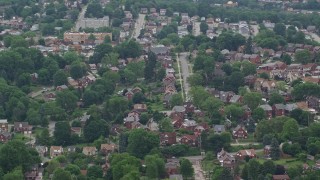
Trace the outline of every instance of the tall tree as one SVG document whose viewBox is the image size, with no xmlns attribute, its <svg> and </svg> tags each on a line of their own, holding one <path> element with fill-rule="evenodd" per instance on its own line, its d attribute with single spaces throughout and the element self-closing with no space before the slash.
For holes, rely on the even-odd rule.
<svg viewBox="0 0 320 180">
<path fill-rule="evenodd" d="M 274 32 L 278 35 L 285 37 L 286 33 L 286 26 L 282 23 L 276 23 L 273 29 Z"/>
<path fill-rule="evenodd" d="M 203 22 L 201 22 L 200 25 L 200 31 L 204 34 L 206 34 L 207 29 L 208 31 L 208 27 L 207 23 Z"/>
<path fill-rule="evenodd" d="M 148 155 L 144 157 L 145 161 L 146 169 L 146 174 L 148 178 L 153 179 L 163 178 L 166 175 L 165 166 L 164 160 L 157 155 Z"/>
<path fill-rule="evenodd" d="M 92 142 L 97 139 L 101 136 L 106 137 L 108 134 L 108 127 L 106 123 L 106 121 L 102 120 L 90 120 L 86 126 L 84 128 L 84 135 L 85 139 L 89 142 Z"/>
<path fill-rule="evenodd" d="M 244 103 L 248 105 L 248 107 L 252 110 L 256 109 L 260 104 L 262 99 L 262 95 L 259 93 L 253 92 L 249 92 L 251 93 L 247 93 L 245 94 L 243 100 L 244 98 Z"/>
<path fill-rule="evenodd" d="M 66 85 L 68 83 L 67 79 L 67 75 L 66 74 L 63 70 L 60 70 L 56 72 L 53 77 L 54 86 Z"/>
<path fill-rule="evenodd" d="M 68 90 L 66 90 L 62 92 L 58 92 L 56 97 L 56 101 L 57 105 L 58 105 L 62 108 L 66 110 L 67 112 L 71 112 L 76 108 L 77 104 L 78 97 L 72 92 Z"/>
<path fill-rule="evenodd" d="M 53 175 L 52 180 L 63 180 L 61 179 L 66 180 L 70 180 L 72 179 L 71 176 L 70 172 L 64 170 L 60 168 L 56 169 L 58 170 L 55 170 Z"/>
<path fill-rule="evenodd" d="M 144 73 L 145 80 L 150 81 L 154 80 L 155 74 L 156 62 L 156 58 L 157 58 L 155 54 L 154 53 L 150 51 L 148 54 L 148 60 L 147 60 L 145 68 Z"/>
<path fill-rule="evenodd" d="M 55 125 L 54 135 L 55 143 L 55 144 L 60 145 L 68 145 L 70 143 L 71 139 L 71 128 L 69 123 L 67 122 L 57 122 Z"/>
<path fill-rule="evenodd" d="M 192 166 L 192 163 L 187 159 L 182 158 L 181 160 L 180 158 L 180 172 L 182 175 L 184 179 L 192 178 L 194 175 L 194 170 Z"/>
<path fill-rule="evenodd" d="M 271 142 L 271 149 L 270 156 L 272 159 L 273 160 L 278 160 L 280 157 L 280 149 L 279 144 L 276 138 L 273 138 Z"/>
<path fill-rule="evenodd" d="M 260 166 L 261 166 L 259 162 L 255 159 L 250 159 L 248 163 L 248 179 L 257 180 L 258 180 L 259 170 L 260 172 Z"/>
<path fill-rule="evenodd" d="M 247 40 L 245 46 L 245 50 L 244 50 L 246 54 L 252 54 L 253 53 L 252 48 L 252 40 L 251 35 Z"/>
<path fill-rule="evenodd" d="M 311 53 L 307 50 L 300 50 L 302 51 L 297 51 L 294 56 L 294 61 L 299 63 L 306 64 L 311 62 L 312 58 L 312 57 Z"/>
<path fill-rule="evenodd" d="M 142 129 L 135 129 L 129 133 L 128 142 L 127 152 L 139 158 L 141 158 L 145 156 L 147 154 L 154 148 L 158 147 L 160 142 L 159 139 L 159 137 L 155 134 L 151 132 L 148 132 Z"/>
</svg>

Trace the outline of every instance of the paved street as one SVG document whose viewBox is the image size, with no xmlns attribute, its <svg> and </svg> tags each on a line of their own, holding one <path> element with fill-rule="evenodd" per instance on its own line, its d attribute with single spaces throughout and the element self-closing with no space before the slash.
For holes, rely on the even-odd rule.
<svg viewBox="0 0 320 180">
<path fill-rule="evenodd" d="M 190 86 L 188 82 L 187 81 L 188 78 L 191 74 L 189 70 L 188 58 L 189 54 L 188 52 L 182 52 L 184 53 L 180 53 L 177 58 L 177 62 L 180 64 L 181 74 L 183 81 L 183 86 L 185 94 L 186 99 L 188 99 L 189 96 L 188 95 L 190 88 Z"/>
<path fill-rule="evenodd" d="M 145 16 L 147 15 L 143 14 L 139 14 L 138 19 L 137 17 L 136 21 L 132 35 L 132 38 L 138 39 L 139 33 L 140 35 L 140 30 L 144 28 L 145 20 Z"/>
<path fill-rule="evenodd" d="M 87 6 L 84 6 L 79 14 L 78 19 L 77 19 L 75 27 L 75 31 L 79 31 L 80 25 L 80 20 L 84 19 L 84 17 L 86 12 Z"/>
<path fill-rule="evenodd" d="M 193 35 L 195 36 L 199 36 L 201 34 L 200 29 L 200 22 L 194 22 L 193 29 Z"/>
<path fill-rule="evenodd" d="M 201 162 L 203 158 L 202 156 L 192 156 L 188 157 L 183 157 L 185 158 L 189 160 L 190 160 L 193 165 L 195 177 L 195 180 L 205 180 L 205 177 L 201 166 Z"/>
</svg>

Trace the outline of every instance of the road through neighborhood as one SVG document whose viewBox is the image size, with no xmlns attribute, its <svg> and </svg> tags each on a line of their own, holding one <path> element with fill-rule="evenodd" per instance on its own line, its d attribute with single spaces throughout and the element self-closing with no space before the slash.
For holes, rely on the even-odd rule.
<svg viewBox="0 0 320 180">
<path fill-rule="evenodd" d="M 140 34 L 141 29 L 145 28 L 144 27 L 145 21 L 145 16 L 147 15 L 143 14 L 139 14 L 138 19 L 137 17 L 136 21 L 132 35 L 132 38 L 138 39 L 138 37 Z"/>
<path fill-rule="evenodd" d="M 181 70 L 181 76 L 183 80 L 183 87 L 185 94 L 186 99 L 187 101 L 189 97 L 188 95 L 190 88 L 190 86 L 187 80 L 188 78 L 191 74 L 189 70 L 188 58 L 189 54 L 188 52 L 183 52 L 178 54 L 177 61 L 178 62 L 180 66 L 179 66 Z"/>
</svg>

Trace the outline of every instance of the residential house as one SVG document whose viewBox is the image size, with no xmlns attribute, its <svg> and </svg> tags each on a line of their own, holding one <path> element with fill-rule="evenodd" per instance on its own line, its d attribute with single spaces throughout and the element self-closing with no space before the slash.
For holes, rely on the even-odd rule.
<svg viewBox="0 0 320 180">
<path fill-rule="evenodd" d="M 148 9 L 146 8 L 141 8 L 140 11 L 141 14 L 147 14 L 148 13 Z"/>
<path fill-rule="evenodd" d="M 14 122 L 14 131 L 18 133 L 28 134 L 32 134 L 32 129 L 33 127 L 31 125 L 30 126 L 28 122 Z"/>
<path fill-rule="evenodd" d="M 89 120 L 91 116 L 91 115 L 84 114 L 83 116 L 79 118 L 80 122 L 82 127 L 84 127 L 88 119 Z"/>
<path fill-rule="evenodd" d="M 179 164 L 179 159 L 171 158 L 173 159 L 167 159 L 167 163 L 166 161 L 165 167 L 167 175 L 173 175 L 178 173 L 179 172 L 180 162 Z"/>
<path fill-rule="evenodd" d="M 190 131 L 194 131 L 197 125 L 196 121 L 192 120 L 185 119 L 180 128 Z"/>
<path fill-rule="evenodd" d="M 230 154 L 227 152 L 222 148 L 222 150 L 221 151 L 217 153 L 217 158 L 219 161 L 221 166 L 227 168 L 233 169 L 235 166 L 235 157 L 231 154 Z"/>
<path fill-rule="evenodd" d="M 9 131 L 8 127 L 8 123 L 7 119 L 0 119 L 0 132 L 8 132 Z"/>
<path fill-rule="evenodd" d="M 93 146 L 85 146 L 87 147 L 83 147 L 83 149 L 82 153 L 88 156 L 95 156 L 97 153 L 97 148 Z"/>
<path fill-rule="evenodd" d="M 249 136 L 248 135 L 247 131 L 244 126 L 240 125 L 239 125 L 232 131 L 232 135 L 234 139 L 245 139 Z"/>
<path fill-rule="evenodd" d="M 25 172 L 24 177 L 25 180 L 39 180 L 43 179 L 43 168 L 38 168 L 38 166 L 36 165 L 33 167 L 32 167 L 30 171 Z"/>
<path fill-rule="evenodd" d="M 272 180 L 290 180 L 290 177 L 286 174 L 282 175 L 272 175 Z"/>
<path fill-rule="evenodd" d="M 234 95 L 230 98 L 229 103 L 242 103 L 243 99 L 243 97 L 239 95 Z"/>
<path fill-rule="evenodd" d="M 264 157 L 269 158 L 270 156 L 271 150 L 271 146 L 270 145 L 266 145 L 264 148 Z"/>
<path fill-rule="evenodd" d="M 61 85 L 56 87 L 56 91 L 62 91 L 67 89 L 69 88 L 65 85 Z"/>
<path fill-rule="evenodd" d="M 50 149 L 50 158 L 52 158 L 56 157 L 60 155 L 64 152 L 62 146 L 51 146 Z"/>
<path fill-rule="evenodd" d="M 118 147 L 114 144 L 101 144 L 100 148 L 100 152 L 105 155 L 108 155 L 114 152 L 115 152 L 115 151 L 117 148 Z"/>
<path fill-rule="evenodd" d="M 69 153 L 74 152 L 76 152 L 77 148 L 76 146 L 68 146 L 65 148 L 65 152 Z"/>
<path fill-rule="evenodd" d="M 306 99 L 308 106 L 308 108 L 310 108 L 314 109 L 318 111 L 320 108 L 320 98 L 318 98 L 314 96 L 308 96 Z"/>
<path fill-rule="evenodd" d="M 176 133 L 174 132 L 162 132 L 164 133 L 160 133 L 159 138 L 160 136 L 160 145 L 172 145 L 177 143 L 176 140 Z"/>
<path fill-rule="evenodd" d="M 285 114 L 285 107 L 287 107 L 283 104 L 274 104 L 272 107 L 274 115 L 277 116 L 284 116 Z"/>
<path fill-rule="evenodd" d="M 162 45 L 158 45 L 156 46 L 150 47 L 150 51 L 154 53 L 158 56 L 169 56 L 169 50 L 166 46 Z"/>
<path fill-rule="evenodd" d="M 298 107 L 296 103 L 292 103 L 290 104 L 286 104 L 285 109 L 285 114 L 288 114 L 295 109 L 299 108 Z"/>
<path fill-rule="evenodd" d="M 161 16 L 165 16 L 166 14 L 166 9 L 160 9 L 160 14 Z"/>
<path fill-rule="evenodd" d="M 10 132 L 5 131 L 1 132 L 0 133 L 0 142 L 3 143 L 8 142 L 10 139 L 11 141 L 12 135 Z"/>
<path fill-rule="evenodd" d="M 185 109 L 185 113 L 193 113 L 195 111 L 195 107 L 192 102 L 185 102 L 183 106 Z"/>
<path fill-rule="evenodd" d="M 182 136 L 180 141 L 182 145 L 183 144 L 191 146 L 195 146 L 194 147 L 198 145 L 198 140 L 197 136 L 193 135 L 185 135 L 183 136 Z"/>
<path fill-rule="evenodd" d="M 225 132 L 225 125 L 213 125 L 213 128 L 214 134 L 220 134 L 224 132 Z"/>
<path fill-rule="evenodd" d="M 75 135 L 81 136 L 82 132 L 82 128 L 80 127 L 71 127 L 71 133 L 73 134 L 77 134 Z"/>
<path fill-rule="evenodd" d="M 272 107 L 268 104 L 266 104 L 258 106 L 263 109 L 265 111 L 266 115 L 269 119 L 272 118 L 272 113 L 273 115 L 272 111 Z"/>
<path fill-rule="evenodd" d="M 48 150 L 49 149 L 45 146 L 35 146 L 35 148 L 38 153 L 41 157 L 47 156 Z"/>
<path fill-rule="evenodd" d="M 240 160 L 243 160 L 247 157 L 251 158 L 255 158 L 256 156 L 255 150 L 253 149 L 248 149 L 244 150 L 241 150 L 236 153 L 236 158 Z"/>
<path fill-rule="evenodd" d="M 135 109 L 133 110 L 141 113 L 142 112 L 146 112 L 147 110 L 147 105 L 145 104 L 135 104 L 133 109 Z"/>
</svg>

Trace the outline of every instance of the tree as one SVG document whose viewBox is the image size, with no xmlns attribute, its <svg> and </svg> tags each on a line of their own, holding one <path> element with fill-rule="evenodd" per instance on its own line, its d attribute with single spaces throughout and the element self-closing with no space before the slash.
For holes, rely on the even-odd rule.
<svg viewBox="0 0 320 180">
<path fill-rule="evenodd" d="M 244 114 L 244 109 L 240 106 L 235 104 L 231 104 L 225 107 L 225 113 L 227 117 L 228 117 L 233 121 L 238 121 L 242 118 Z"/>
<path fill-rule="evenodd" d="M 245 50 L 244 50 L 246 54 L 252 54 L 253 53 L 252 48 L 252 40 L 251 35 L 247 40 L 245 46 Z"/>
<path fill-rule="evenodd" d="M 62 179 L 66 180 L 70 180 L 72 179 L 71 176 L 70 172 L 64 170 L 60 168 L 56 169 L 58 170 L 55 170 L 53 175 L 52 180 L 62 180 Z"/>
<path fill-rule="evenodd" d="M 293 140 L 295 137 L 299 137 L 300 135 L 299 130 L 299 126 L 296 120 L 289 118 L 291 119 L 289 119 L 285 122 L 283 126 L 282 137 L 285 139 L 289 140 Z"/>
<path fill-rule="evenodd" d="M 266 118 L 266 114 L 264 110 L 260 107 L 259 107 L 255 109 L 254 109 L 252 113 L 252 118 L 257 121 L 258 121 L 262 120 Z"/>
<path fill-rule="evenodd" d="M 1 179 L 6 180 L 24 180 L 24 176 L 21 168 L 19 167 L 16 168 L 12 171 L 8 173 L 7 173 L 2 177 L 0 176 Z"/>
<path fill-rule="evenodd" d="M 257 108 L 260 104 L 262 99 L 262 95 L 259 93 L 254 92 L 250 92 L 245 94 L 243 100 L 244 98 L 244 103 L 247 104 L 250 109 L 252 109 L 252 110 Z"/>
<path fill-rule="evenodd" d="M 265 175 L 270 174 L 274 174 L 275 171 L 275 167 L 276 169 L 274 162 L 272 160 L 269 160 L 265 161 L 262 165 L 262 174 Z"/>
<path fill-rule="evenodd" d="M 31 79 L 30 74 L 26 73 L 23 73 L 19 75 L 17 81 L 17 85 L 18 87 L 29 86 L 31 83 Z"/>
<path fill-rule="evenodd" d="M 16 140 L 12 140 L 3 145 L 2 146 L 0 150 L 0 166 L 3 170 L 5 173 L 9 172 L 13 170 L 19 166 L 21 166 L 23 171 L 25 171 L 29 170 L 32 166 L 33 165 L 40 162 L 40 159 L 37 152 L 33 149 L 28 147 L 24 144 L 24 142 Z"/>
<path fill-rule="evenodd" d="M 274 135 L 272 134 L 265 134 L 263 137 L 263 145 L 266 145 L 264 146 L 269 145 L 270 145 L 272 141 L 272 140 L 274 137 Z"/>
<path fill-rule="evenodd" d="M 135 104 L 142 103 L 144 100 L 145 102 L 145 97 L 143 93 L 142 92 L 138 92 L 134 94 L 132 98 L 132 102 Z"/>
<path fill-rule="evenodd" d="M 279 144 L 276 138 L 273 138 L 271 142 L 271 146 L 270 144 L 271 148 L 270 156 L 272 159 L 273 160 L 278 160 L 280 157 L 280 149 Z"/>
<path fill-rule="evenodd" d="M 54 135 L 55 143 L 55 144 L 60 145 L 68 145 L 70 143 L 71 137 L 71 128 L 69 123 L 67 122 L 57 122 L 55 125 Z"/>
<path fill-rule="evenodd" d="M 179 93 L 172 95 L 170 102 L 171 107 L 178 106 L 183 104 L 183 99 L 180 93 Z"/>
<path fill-rule="evenodd" d="M 102 178 L 103 176 L 103 171 L 101 167 L 102 166 L 95 165 L 94 166 L 90 166 L 88 169 L 87 176 L 90 178 L 96 178 L 94 179 Z"/>
<path fill-rule="evenodd" d="M 200 108 L 204 110 L 207 114 L 210 119 L 214 118 L 218 118 L 220 117 L 220 113 L 219 111 L 222 106 L 223 106 L 223 102 L 219 99 L 213 97 L 209 97 L 203 102 L 202 103 Z"/>
<path fill-rule="evenodd" d="M 119 54 L 117 53 L 112 52 L 107 54 L 106 54 L 102 60 L 103 65 L 105 66 L 110 65 L 114 66 L 118 65 Z"/>
<path fill-rule="evenodd" d="M 295 85 L 294 88 L 292 92 L 292 94 L 296 101 L 297 100 L 301 100 L 307 97 L 308 96 L 314 96 L 319 97 L 320 95 L 320 86 L 316 84 L 307 82 L 305 83 L 300 83 Z"/>
<path fill-rule="evenodd" d="M 159 123 L 159 130 L 162 132 L 173 132 L 174 130 L 174 128 L 172 124 L 172 120 L 169 118 L 166 118 L 162 119 Z"/>
<path fill-rule="evenodd" d="M 248 61 L 244 61 L 241 66 L 242 66 L 242 71 L 244 75 L 245 76 L 252 75 L 256 74 L 256 65 Z"/>
<path fill-rule="evenodd" d="M 84 106 L 88 107 L 89 106 L 98 102 L 99 100 L 99 95 L 96 91 L 90 90 L 86 90 L 83 95 L 83 98 Z"/>
<path fill-rule="evenodd" d="M 191 87 L 192 86 L 201 86 L 205 83 L 204 82 L 202 75 L 198 73 L 193 73 L 193 74 L 189 76 L 187 80 Z"/>
<path fill-rule="evenodd" d="M 284 54 L 281 59 L 282 59 L 282 61 L 288 65 L 290 65 L 292 63 L 292 59 L 290 55 L 286 54 Z"/>
<path fill-rule="evenodd" d="M 248 176 L 248 170 L 249 168 L 247 162 L 244 166 L 244 168 L 242 170 L 241 174 L 241 178 L 246 179 L 250 178 Z"/>
<path fill-rule="evenodd" d="M 282 23 L 276 23 L 273 29 L 274 32 L 278 35 L 285 37 L 286 33 L 286 26 Z"/>
<path fill-rule="evenodd" d="M 102 120 L 90 120 L 86 126 L 84 128 L 84 135 L 85 139 L 89 142 L 92 142 L 100 137 L 100 136 L 107 137 L 108 133 L 108 127 L 106 123 L 106 121 Z"/>
<path fill-rule="evenodd" d="M 77 104 L 78 97 L 72 92 L 68 90 L 66 90 L 62 92 L 58 92 L 56 96 L 56 101 L 57 105 L 58 105 L 62 108 L 66 110 L 67 112 L 71 112 L 76 108 Z"/>
<path fill-rule="evenodd" d="M 38 143 L 45 146 L 50 146 L 52 142 L 49 132 L 50 131 L 46 128 L 42 130 L 39 136 L 37 136 L 37 143 Z"/>
<path fill-rule="evenodd" d="M 248 165 L 248 179 L 257 180 L 258 180 L 259 170 L 260 172 L 260 166 L 261 166 L 259 162 L 255 159 L 250 159 Z"/>
<path fill-rule="evenodd" d="M 68 83 L 67 79 L 67 75 L 66 74 L 63 70 L 60 70 L 56 72 L 53 77 L 54 86 L 66 85 Z"/>
<path fill-rule="evenodd" d="M 204 34 L 206 34 L 207 29 L 208 31 L 208 27 L 207 23 L 203 22 L 201 22 L 200 25 L 200 31 Z"/>
<path fill-rule="evenodd" d="M 182 175 L 184 179 L 192 178 L 194 175 L 194 170 L 192 166 L 192 163 L 187 159 L 182 158 L 181 160 L 180 158 L 180 172 Z"/>
<path fill-rule="evenodd" d="M 166 175 L 165 164 L 164 160 L 157 155 L 148 155 L 143 159 L 145 159 L 146 171 L 146 176 L 151 179 L 163 178 Z"/>
<path fill-rule="evenodd" d="M 159 137 L 155 134 L 151 132 L 148 132 L 142 129 L 134 129 L 129 133 L 128 142 L 127 152 L 139 158 L 141 158 L 145 156 L 147 154 L 154 148 L 158 147 L 160 142 L 159 139 Z"/>
<path fill-rule="evenodd" d="M 312 58 L 311 53 L 307 50 L 300 50 L 302 51 L 297 51 L 294 56 L 294 61 L 299 63 L 306 64 L 311 62 Z"/>
<path fill-rule="evenodd" d="M 234 179 L 229 169 L 227 168 L 223 168 L 223 169 L 218 179 L 221 180 L 233 180 Z"/>
<path fill-rule="evenodd" d="M 65 170 L 69 172 L 73 175 L 79 175 L 80 174 L 80 170 L 79 166 L 72 164 L 68 164 L 65 168 Z"/>
<path fill-rule="evenodd" d="M 110 159 L 113 179 L 115 180 L 122 179 L 122 177 L 127 176 L 131 176 L 133 172 L 139 172 L 141 165 L 140 159 L 135 158 L 137 157 L 131 156 L 127 153 L 123 153 L 121 154 L 113 154 Z"/>
<path fill-rule="evenodd" d="M 269 80 L 268 79 L 270 78 L 268 74 L 264 72 L 260 74 L 259 77 L 265 79 Z"/>
<path fill-rule="evenodd" d="M 152 52 L 150 51 L 148 54 L 148 59 L 145 66 L 144 72 L 144 76 L 147 81 L 151 81 L 154 80 L 155 75 L 156 61 L 156 55 Z"/>
<path fill-rule="evenodd" d="M 302 110 L 298 108 L 299 109 L 295 109 L 290 112 L 290 117 L 296 120 L 297 120 L 298 124 L 301 125 L 308 126 L 310 117 L 310 113 Z"/>
<path fill-rule="evenodd" d="M 239 88 L 239 87 L 244 85 L 244 76 L 242 72 L 239 72 L 235 71 L 237 72 L 232 72 L 232 73 L 228 79 L 228 80 L 225 84 L 229 86 L 232 91 L 237 92 Z"/>
<path fill-rule="evenodd" d="M 81 63 L 76 61 L 72 63 L 70 67 L 70 74 L 73 79 L 77 79 L 82 78 L 85 74 L 86 70 L 85 66 L 81 65 Z"/>
<path fill-rule="evenodd" d="M 203 87 L 199 86 L 194 86 L 196 87 L 191 87 L 190 94 L 192 98 L 192 100 L 194 104 L 196 107 L 200 107 L 203 102 L 209 97 L 211 96 L 209 94 Z"/>
<path fill-rule="evenodd" d="M 285 103 L 285 100 L 283 96 L 278 93 L 275 92 L 271 94 L 270 97 L 269 101 L 268 103 L 272 106 L 275 104 Z"/>
</svg>

